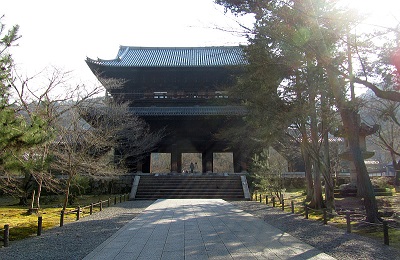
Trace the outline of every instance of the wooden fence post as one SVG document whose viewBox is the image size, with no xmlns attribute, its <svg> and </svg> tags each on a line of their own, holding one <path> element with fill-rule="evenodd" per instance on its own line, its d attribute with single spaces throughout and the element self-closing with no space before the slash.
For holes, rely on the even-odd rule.
<svg viewBox="0 0 400 260">
<path fill-rule="evenodd" d="M 61 210 L 60 219 L 60 227 L 62 227 L 64 222 L 64 210 Z"/>
<path fill-rule="evenodd" d="M 103 207 L 103 203 L 101 199 L 100 201 L 100 211 L 102 211 Z"/>
<path fill-rule="evenodd" d="M 5 224 L 4 227 L 4 235 L 3 239 L 4 247 L 8 247 L 9 245 L 9 224 Z"/>
<path fill-rule="evenodd" d="M 80 206 L 78 206 L 76 214 L 76 220 L 79 220 L 80 218 Z"/>
<path fill-rule="evenodd" d="M 260 193 L 259 197 L 259 201 L 261 204 L 262 200 L 262 195 Z"/>
<path fill-rule="evenodd" d="M 294 214 L 294 202 L 292 199 L 291 204 L 291 213 Z"/>
<path fill-rule="evenodd" d="M 268 204 L 268 195 L 266 195 L 266 204 Z"/>
<path fill-rule="evenodd" d="M 117 196 L 115 196 L 114 199 L 114 205 L 117 204 Z"/>
<path fill-rule="evenodd" d="M 389 238 L 388 227 L 388 223 L 387 221 L 383 221 L 383 227 L 384 239 L 384 243 L 385 245 L 389 245 Z"/>
<path fill-rule="evenodd" d="M 350 216 L 350 212 L 346 212 L 346 219 L 347 229 L 347 233 L 351 233 L 351 229 Z"/>
<path fill-rule="evenodd" d="M 325 207 L 323 210 L 323 222 L 325 226 L 327 223 L 327 211 Z"/>
<path fill-rule="evenodd" d="M 91 216 L 93 212 L 93 203 L 91 203 L 90 206 L 90 212 L 89 212 Z"/>
<path fill-rule="evenodd" d="M 42 228 L 42 216 L 39 216 L 38 219 L 37 234 L 37 236 L 41 236 Z"/>
<path fill-rule="evenodd" d="M 273 196 L 272 199 L 272 206 L 275 207 L 275 196 Z"/>
<path fill-rule="evenodd" d="M 111 198 L 108 198 L 108 203 L 107 207 L 110 207 L 110 202 Z"/>
<path fill-rule="evenodd" d="M 309 213 L 308 210 L 308 206 L 307 205 L 303 206 L 305 207 L 305 219 L 308 219 L 309 215 L 308 217 Z"/>
<path fill-rule="evenodd" d="M 285 205 L 284 200 L 282 197 L 281 204 L 282 211 L 284 211 Z"/>
</svg>

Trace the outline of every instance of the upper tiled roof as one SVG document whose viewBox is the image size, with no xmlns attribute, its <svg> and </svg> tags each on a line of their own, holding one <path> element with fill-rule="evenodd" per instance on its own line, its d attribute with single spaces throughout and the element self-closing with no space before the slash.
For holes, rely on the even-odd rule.
<svg viewBox="0 0 400 260">
<path fill-rule="evenodd" d="M 242 49 L 240 46 L 228 46 L 206 47 L 138 47 L 120 46 L 117 57 L 112 60 L 104 60 L 100 59 L 94 60 L 87 57 L 87 62 L 106 66 L 129 67 L 198 67 L 221 66 L 243 65 L 247 63 L 244 57 Z"/>
</svg>

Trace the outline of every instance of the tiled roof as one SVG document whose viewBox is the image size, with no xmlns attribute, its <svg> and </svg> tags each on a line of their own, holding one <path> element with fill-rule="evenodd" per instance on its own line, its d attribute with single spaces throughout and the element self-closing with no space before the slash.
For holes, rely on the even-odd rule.
<svg viewBox="0 0 400 260">
<path fill-rule="evenodd" d="M 130 107 L 130 111 L 135 115 L 140 116 L 215 116 L 222 115 L 226 116 L 233 115 L 244 115 L 248 112 L 245 107 L 237 106 L 209 106 L 205 107 L 199 106 L 193 107 Z"/>
<path fill-rule="evenodd" d="M 221 66 L 243 65 L 247 63 L 244 57 L 242 49 L 240 46 L 228 46 L 206 47 L 138 47 L 120 46 L 116 59 L 108 60 L 99 59 L 95 60 L 87 58 L 87 62 L 105 66 L 130 67 L 198 67 Z"/>
</svg>

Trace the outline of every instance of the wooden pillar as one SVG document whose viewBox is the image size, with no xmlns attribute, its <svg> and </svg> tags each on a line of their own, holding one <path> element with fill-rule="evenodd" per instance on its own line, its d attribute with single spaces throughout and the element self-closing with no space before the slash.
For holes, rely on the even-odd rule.
<svg viewBox="0 0 400 260">
<path fill-rule="evenodd" d="M 234 150 L 233 153 L 233 158 L 234 172 L 236 173 L 240 173 L 242 170 L 241 166 L 242 162 L 242 158 L 241 154 L 238 150 Z"/>
<path fill-rule="evenodd" d="M 171 172 L 173 173 L 177 173 L 178 171 L 178 162 L 179 158 L 178 153 L 177 144 L 172 144 L 171 155 Z"/>
<path fill-rule="evenodd" d="M 207 154 L 206 163 L 206 172 L 208 172 L 212 173 L 213 171 L 213 153 L 211 152 Z"/>
<path fill-rule="evenodd" d="M 138 161 L 136 166 L 136 170 L 138 173 L 142 173 L 142 171 L 143 161 Z"/>
<path fill-rule="evenodd" d="M 211 173 L 213 170 L 213 155 L 212 151 L 207 151 L 202 153 L 202 163 L 203 173 Z"/>
<path fill-rule="evenodd" d="M 151 161 L 150 157 L 151 158 L 150 154 L 147 156 L 146 157 L 142 162 L 142 172 L 146 173 L 150 173 L 150 165 Z"/>
</svg>

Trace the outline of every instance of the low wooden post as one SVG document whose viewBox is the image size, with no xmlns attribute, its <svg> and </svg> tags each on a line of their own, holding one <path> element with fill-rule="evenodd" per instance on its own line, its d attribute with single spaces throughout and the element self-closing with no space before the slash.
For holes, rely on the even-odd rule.
<svg viewBox="0 0 400 260">
<path fill-rule="evenodd" d="M 38 216 L 38 221 L 37 232 L 37 236 L 41 236 L 42 230 L 42 216 Z"/>
<path fill-rule="evenodd" d="M 93 212 L 93 203 L 91 203 L 90 206 L 90 212 L 89 212 L 91 216 Z"/>
<path fill-rule="evenodd" d="M 281 205 L 284 199 L 283 194 L 280 195 L 280 199 Z"/>
<path fill-rule="evenodd" d="M 303 206 L 305 207 L 305 219 L 308 219 L 309 215 L 308 217 L 309 213 L 308 210 L 308 206 L 307 205 Z"/>
<path fill-rule="evenodd" d="M 60 227 L 62 227 L 64 222 L 64 210 L 61 210 L 60 219 Z"/>
<path fill-rule="evenodd" d="M 327 210 L 325 207 L 323 210 L 323 221 L 324 225 L 327 225 Z"/>
<path fill-rule="evenodd" d="M 282 211 L 284 211 L 285 205 L 284 200 L 282 197 L 281 204 Z"/>
<path fill-rule="evenodd" d="M 9 224 L 5 224 L 4 227 L 4 234 L 3 241 L 4 247 L 8 247 L 9 245 Z"/>
<path fill-rule="evenodd" d="M 275 196 L 273 196 L 272 199 L 272 206 L 275 207 Z"/>
<path fill-rule="evenodd" d="M 111 198 L 108 198 L 108 203 L 107 207 L 110 207 L 111 201 L 110 203 Z"/>
<path fill-rule="evenodd" d="M 291 204 L 291 213 L 294 214 L 294 202 L 292 199 Z"/>
<path fill-rule="evenodd" d="M 383 227 L 384 239 L 384 243 L 385 245 L 389 245 L 389 238 L 388 227 L 388 223 L 387 221 L 383 221 Z"/>
<path fill-rule="evenodd" d="M 100 199 L 99 204 L 100 202 L 100 211 L 102 211 L 103 207 L 103 203 Z"/>
<path fill-rule="evenodd" d="M 266 195 L 266 204 L 268 204 L 268 195 Z"/>
<path fill-rule="evenodd" d="M 114 205 L 117 204 L 117 196 L 115 196 L 114 199 Z"/>
<path fill-rule="evenodd" d="M 350 212 L 346 212 L 346 219 L 347 229 L 347 233 L 351 233 L 351 229 L 350 216 Z"/>
<path fill-rule="evenodd" d="M 76 214 L 76 220 L 79 220 L 80 218 L 80 206 L 78 206 Z"/>
<path fill-rule="evenodd" d="M 261 204 L 262 200 L 262 195 L 260 193 L 259 197 L 259 201 Z"/>
</svg>

